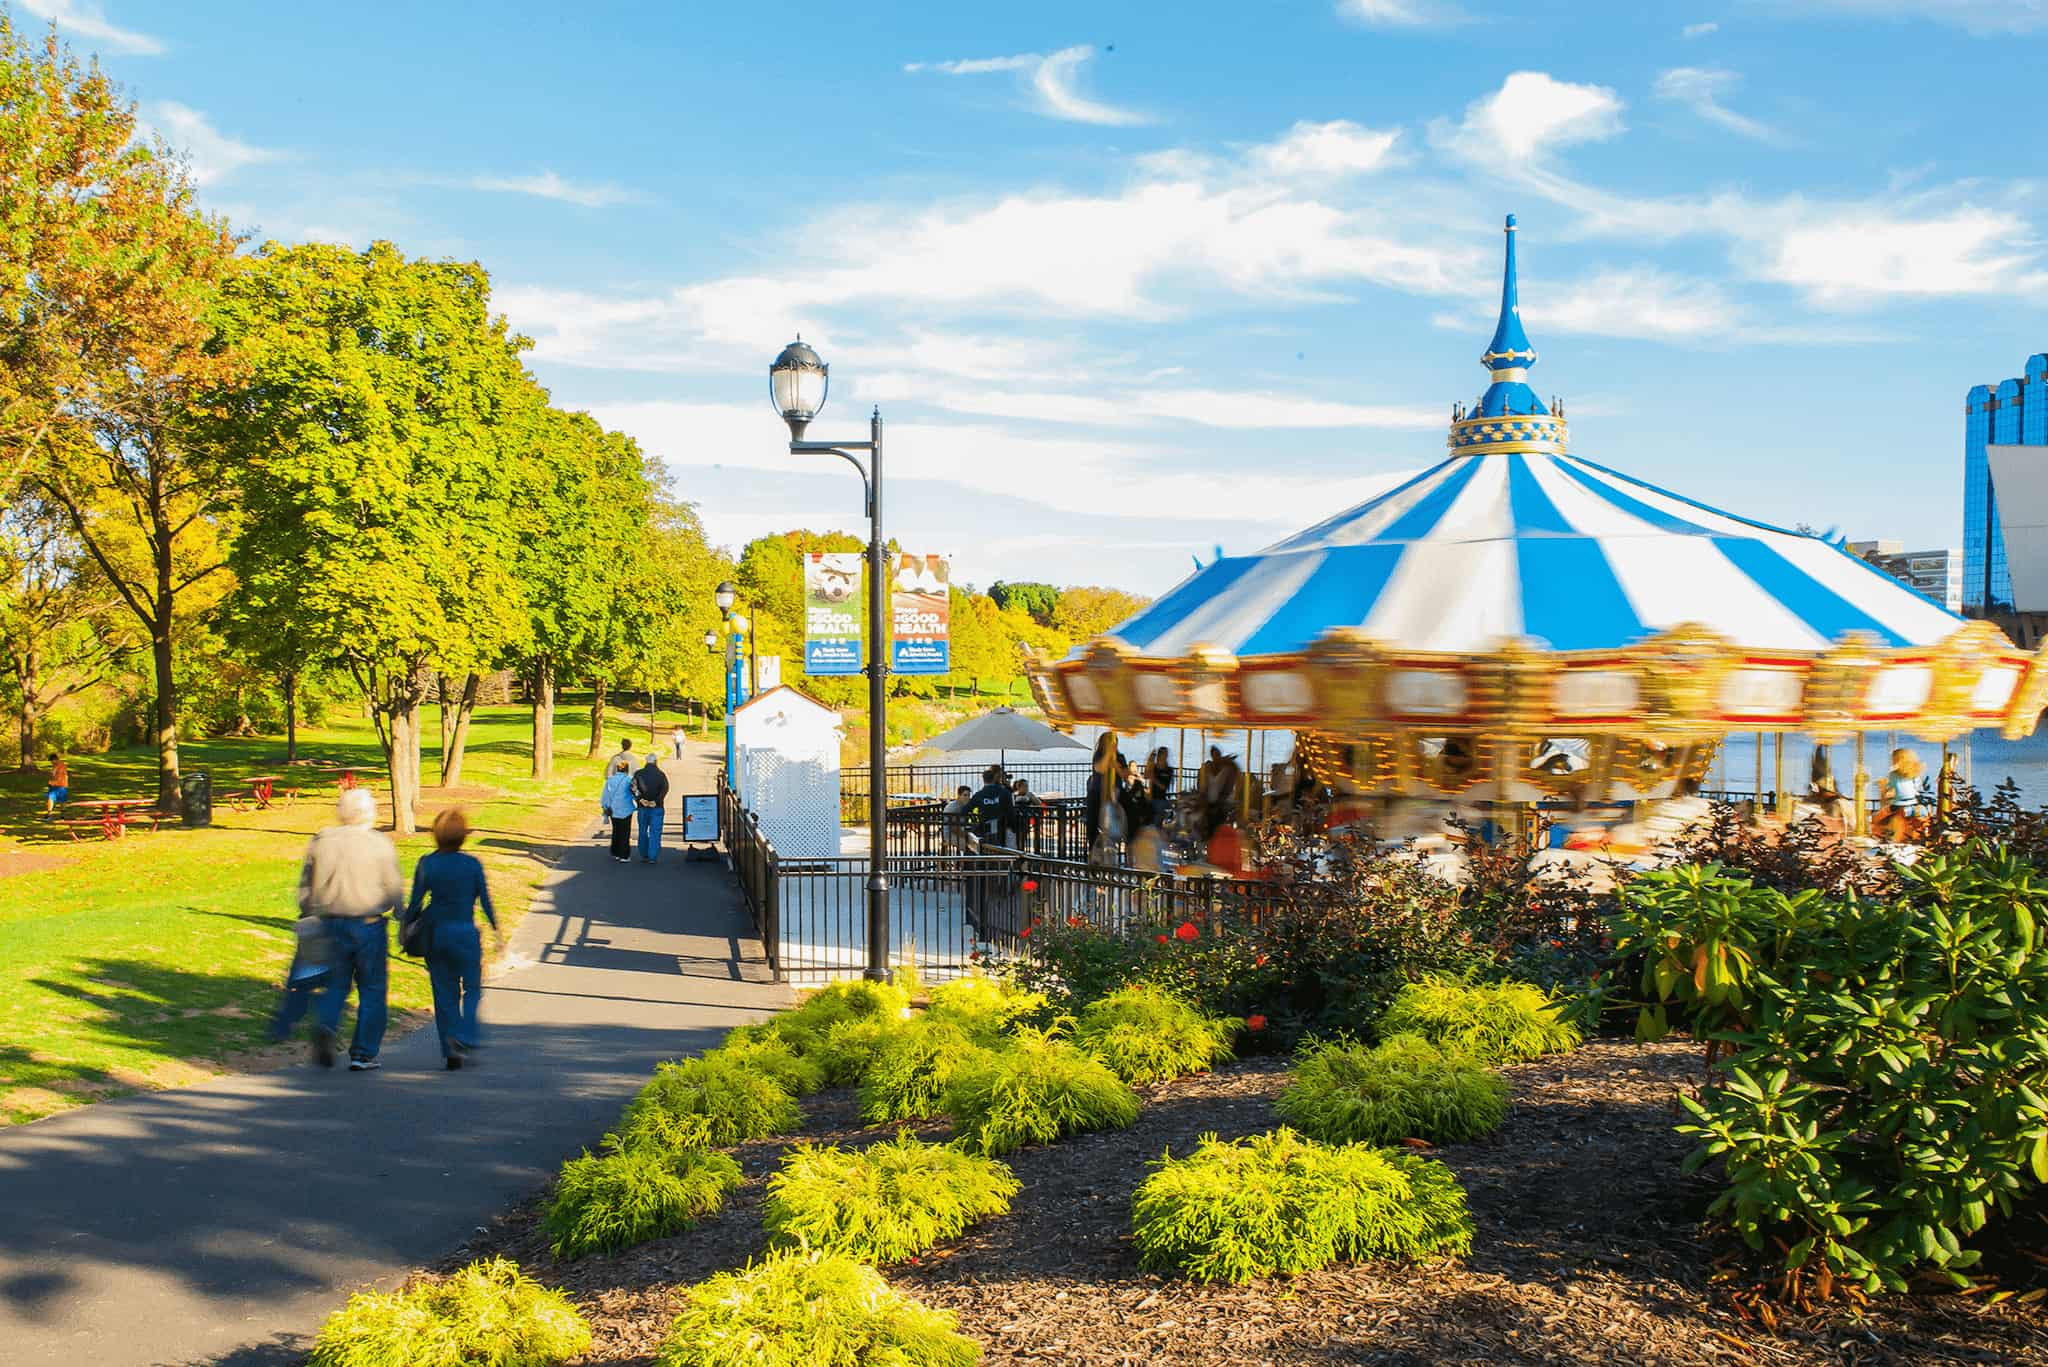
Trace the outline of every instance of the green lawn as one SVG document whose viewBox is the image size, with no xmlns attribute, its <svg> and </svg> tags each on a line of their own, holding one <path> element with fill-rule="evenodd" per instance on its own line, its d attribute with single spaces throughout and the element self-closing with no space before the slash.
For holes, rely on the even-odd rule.
<svg viewBox="0 0 2048 1367">
<path fill-rule="evenodd" d="M 326 779 L 291 806 L 237 814 L 218 802 L 212 829 L 161 831 L 77 842 L 41 820 L 41 781 L 11 774 L 0 780 L 0 1123 L 18 1123 L 122 1091 L 178 1085 L 245 1061 L 260 1047 L 291 950 L 298 862 L 308 833 L 331 821 L 333 784 Z M 428 788 L 419 803 L 422 823 L 453 800 L 464 806 L 476 831 L 468 847 L 485 859 L 499 908 L 508 924 L 522 914 L 543 877 L 552 842 L 589 831 L 597 766 L 587 758 L 587 713 L 563 708 L 557 717 L 557 778 L 543 783 L 528 778 L 527 711 L 521 707 L 480 708 L 472 728 L 462 785 L 450 795 Z M 154 792 L 154 752 L 139 747 L 70 761 L 73 798 L 145 796 Z M 245 784 L 251 774 L 283 771 L 281 738 L 199 741 L 181 747 L 184 766 L 211 770 L 216 791 Z M 369 722 L 355 719 L 301 732 L 301 754 L 359 763 L 366 773 L 381 773 L 381 757 Z M 394 1008 L 421 1008 L 430 1000 L 419 963 L 394 956 L 390 989 Z M 405 870 L 431 845 L 424 833 L 399 842 Z M 429 709 L 426 770 L 438 775 L 437 738 Z"/>
</svg>

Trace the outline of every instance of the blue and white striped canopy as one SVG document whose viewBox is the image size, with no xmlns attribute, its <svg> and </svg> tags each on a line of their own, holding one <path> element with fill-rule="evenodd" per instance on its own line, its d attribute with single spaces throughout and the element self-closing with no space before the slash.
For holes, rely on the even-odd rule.
<svg viewBox="0 0 2048 1367">
<path fill-rule="evenodd" d="M 1962 619 L 1834 544 L 1722 512 L 1567 453 L 1536 450 L 1479 450 L 1459 454 L 1388 492 L 1251 556 L 1217 559 L 1111 633 L 1148 658 L 1177 658 L 1196 645 L 1219 646 L 1242 658 L 1293 655 L 1335 628 L 1359 628 L 1390 650 L 1490 653 L 1504 637 L 1521 637 L 1562 652 L 1621 648 L 1682 624 L 1703 625 L 1748 650 L 1817 653 L 1851 632 L 1866 632 L 1890 648 L 1934 644 L 1965 625 Z"/>
</svg>

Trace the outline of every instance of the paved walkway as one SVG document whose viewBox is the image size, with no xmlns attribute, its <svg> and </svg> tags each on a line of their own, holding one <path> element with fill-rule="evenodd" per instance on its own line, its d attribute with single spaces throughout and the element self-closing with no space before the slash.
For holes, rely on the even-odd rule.
<svg viewBox="0 0 2048 1367">
<path fill-rule="evenodd" d="M 558 863 L 512 941 L 514 967 L 493 977 L 483 1000 L 489 1046 L 476 1069 L 444 1073 L 431 1027 L 387 1045 L 379 1073 L 324 1072 L 308 1065 L 106 1102 L 0 1133 L 0 1363 L 155 1367 L 159 1364 L 222 1363 L 245 1367 L 299 1362 L 311 1334 L 353 1286 L 392 1282 L 412 1266 L 447 1255 L 499 1209 L 539 1188 L 567 1155 L 596 1140 L 659 1060 L 712 1047 L 726 1029 L 786 1004 L 787 990 L 773 983 L 724 864 L 679 856 L 681 794 L 711 791 L 714 765 L 707 746 L 670 762 L 669 852 L 657 866 L 612 864 L 602 841 L 583 840 Z"/>
</svg>

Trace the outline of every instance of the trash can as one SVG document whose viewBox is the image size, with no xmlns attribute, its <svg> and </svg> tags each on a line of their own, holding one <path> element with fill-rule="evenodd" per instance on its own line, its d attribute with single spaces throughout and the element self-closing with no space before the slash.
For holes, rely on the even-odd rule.
<svg viewBox="0 0 2048 1367">
<path fill-rule="evenodd" d="M 206 827 L 211 825 L 211 796 L 210 775 L 208 771 L 196 770 L 185 773 L 181 779 L 182 820 L 185 827 Z"/>
</svg>

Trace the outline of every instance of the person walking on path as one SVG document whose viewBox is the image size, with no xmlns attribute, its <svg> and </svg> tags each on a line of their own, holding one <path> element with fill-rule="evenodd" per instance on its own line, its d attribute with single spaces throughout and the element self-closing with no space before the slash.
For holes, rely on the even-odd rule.
<svg viewBox="0 0 2048 1367">
<path fill-rule="evenodd" d="M 633 756 L 631 736 L 622 738 L 619 751 L 604 761 L 601 773 L 601 784 L 608 784 L 612 776 L 618 769 L 621 764 L 625 765 L 627 772 L 631 773 Z M 608 831 L 601 828 L 596 834 L 600 837 L 607 835 Z"/>
<path fill-rule="evenodd" d="M 631 855 L 632 818 L 637 806 L 633 794 L 629 758 L 622 754 L 615 762 L 606 779 L 601 796 L 601 813 L 611 824 L 611 856 L 615 862 L 629 862 Z"/>
<path fill-rule="evenodd" d="M 349 1054 L 351 1071 L 375 1070 L 387 1021 L 388 938 L 384 919 L 403 908 L 405 890 L 392 840 L 373 828 L 377 804 L 368 789 L 354 788 L 342 792 L 337 804 L 338 823 L 313 835 L 302 862 L 298 899 L 301 913 L 321 917 L 329 942 L 329 982 L 319 1001 L 313 1060 L 324 1068 L 334 1066 L 341 1012 L 352 985 L 358 994 L 357 1014 Z"/>
<path fill-rule="evenodd" d="M 460 1070 L 469 1051 L 479 1044 L 478 1012 L 481 990 L 481 942 L 474 915 L 479 906 L 491 927 L 500 953 L 504 946 L 481 861 L 461 849 L 471 829 L 462 810 L 453 807 L 438 814 L 431 827 L 437 849 L 418 861 L 405 917 L 407 927 L 423 919 L 424 955 L 431 983 L 435 1020 L 446 1070 Z"/>
<path fill-rule="evenodd" d="M 60 752 L 52 752 L 50 756 L 51 767 L 46 790 L 46 815 L 54 815 L 67 799 L 69 783 L 68 768 Z"/>
<path fill-rule="evenodd" d="M 658 858 L 664 819 L 664 806 L 669 790 L 669 782 L 654 753 L 650 749 L 645 764 L 632 777 L 631 788 L 637 811 L 639 852 L 642 863 L 656 863 Z"/>
<path fill-rule="evenodd" d="M 674 757 L 679 760 L 685 758 L 685 750 L 686 734 L 684 728 L 680 725 L 673 728 L 671 739 Z"/>
</svg>

